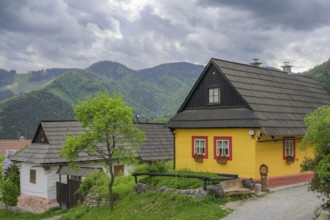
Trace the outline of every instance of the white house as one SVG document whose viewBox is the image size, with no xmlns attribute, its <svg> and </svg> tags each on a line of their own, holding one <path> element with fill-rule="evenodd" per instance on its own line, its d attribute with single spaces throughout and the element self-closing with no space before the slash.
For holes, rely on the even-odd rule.
<svg viewBox="0 0 330 220">
<path fill-rule="evenodd" d="M 77 135 L 85 131 L 78 121 L 42 121 L 39 125 L 31 144 L 15 155 L 12 159 L 20 168 L 20 182 L 21 194 L 18 199 L 18 206 L 29 211 L 42 212 L 53 206 L 56 206 L 63 201 L 59 197 L 61 186 L 71 180 L 79 180 L 93 170 L 97 169 L 106 171 L 104 162 L 98 158 L 85 155 L 80 155 L 77 162 L 79 169 L 73 170 L 67 167 L 67 161 L 63 158 L 59 157 L 59 154 L 65 141 L 65 136 L 69 134 Z M 173 159 L 173 136 L 169 129 L 165 128 L 165 126 L 160 124 L 138 124 L 139 129 L 145 132 L 146 139 L 142 145 L 138 156 L 140 161 L 144 162 L 160 160 L 169 160 Z M 122 173 L 126 176 L 129 172 L 130 167 L 124 164 L 119 161 L 115 161 L 113 168 L 115 175 Z"/>
</svg>

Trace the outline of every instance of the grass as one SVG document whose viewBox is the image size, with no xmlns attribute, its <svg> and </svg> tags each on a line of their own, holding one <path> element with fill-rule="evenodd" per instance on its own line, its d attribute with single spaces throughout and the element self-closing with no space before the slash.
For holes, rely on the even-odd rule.
<svg viewBox="0 0 330 220">
<path fill-rule="evenodd" d="M 115 205 L 115 209 L 111 212 L 108 207 L 103 207 L 89 208 L 85 206 L 79 206 L 66 211 L 59 212 L 54 209 L 42 214 L 20 213 L 9 213 L 4 210 L 0 210 L 0 219 L 47 219 L 57 215 L 61 215 L 61 219 L 66 220 L 80 219 L 83 220 L 102 220 L 113 219 L 126 220 L 135 219 L 139 220 L 150 219 L 156 220 L 159 219 L 164 220 L 187 219 L 191 220 L 210 219 L 219 219 L 228 215 L 230 211 L 224 208 L 224 204 L 229 201 L 244 199 L 243 197 L 225 198 L 219 198 L 209 195 L 202 199 L 198 199 L 184 194 L 179 194 L 172 192 L 148 191 L 142 194 L 136 194 L 133 192 L 134 178 L 130 176 L 117 177 L 113 189 L 115 194 L 118 195 Z M 196 179 L 189 179 L 178 177 L 145 177 L 143 180 L 154 185 L 171 187 L 176 188 L 198 188 L 203 186 L 203 181 Z M 213 177 L 219 177 L 208 173 L 197 173 L 186 170 L 180 171 L 171 171 L 167 168 L 171 163 L 157 164 L 156 167 L 148 167 L 149 171 L 159 172 L 163 171 L 166 172 L 205 175 Z M 140 167 L 139 172 L 143 172 L 146 167 Z"/>
<path fill-rule="evenodd" d="M 33 220 L 42 220 L 51 218 L 55 216 L 61 215 L 68 211 L 64 210 L 62 210 L 58 208 L 53 208 L 41 214 L 36 214 L 27 212 L 13 211 L 9 211 L 5 209 L 0 209 L 0 219 L 3 220 Z"/>
<path fill-rule="evenodd" d="M 108 207 L 89 208 L 82 206 L 72 209 L 61 218 L 67 220 L 79 219 L 84 220 L 92 219 L 95 220 L 100 219 L 104 220 L 109 219 L 142 219 L 140 220 L 149 219 L 160 219 L 164 220 L 169 219 L 187 219 L 191 220 L 210 219 L 219 219 L 227 215 L 228 211 L 221 206 L 227 201 L 224 199 L 216 199 L 212 196 L 208 196 L 201 200 L 197 200 L 196 198 L 181 194 L 158 192 L 160 191 L 149 191 L 140 195 L 136 195 L 132 192 L 128 195 L 116 203 L 115 210 L 111 212 Z"/>
<path fill-rule="evenodd" d="M 149 191 L 143 194 L 136 195 L 132 189 L 134 185 L 134 178 L 130 177 L 117 177 L 114 186 L 114 192 L 119 195 L 119 196 L 115 204 L 115 210 L 111 212 L 107 207 L 88 208 L 84 206 L 80 206 L 72 209 L 62 216 L 62 219 L 67 220 L 79 219 L 86 220 L 91 219 L 95 220 L 100 219 L 124 219 L 144 219 L 165 219 L 187 219 L 191 220 L 210 219 L 219 219 L 227 215 L 230 212 L 222 207 L 229 200 L 225 198 L 218 199 L 213 196 L 209 196 L 199 200 L 194 197 L 191 197 L 184 194 L 178 194 L 171 192 Z M 202 186 L 202 181 L 199 181 L 199 185 Z M 176 179 L 174 178 L 165 178 L 162 179 Z"/>
</svg>

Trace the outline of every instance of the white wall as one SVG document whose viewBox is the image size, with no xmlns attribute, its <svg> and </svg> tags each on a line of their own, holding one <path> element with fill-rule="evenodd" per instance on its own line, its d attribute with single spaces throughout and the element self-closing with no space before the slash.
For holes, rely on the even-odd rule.
<svg viewBox="0 0 330 220">
<path fill-rule="evenodd" d="M 30 195 L 37 196 L 50 200 L 56 199 L 56 182 L 59 182 L 59 175 L 55 173 L 59 170 L 59 165 L 54 166 L 50 166 L 49 171 L 42 168 L 40 164 L 36 164 L 22 163 L 20 166 L 20 170 L 21 174 L 20 177 L 20 181 L 21 193 L 26 195 Z M 82 163 L 77 166 L 83 167 L 102 168 L 104 172 L 107 172 L 107 167 L 104 162 L 91 162 L 87 163 Z M 30 183 L 30 169 L 36 169 L 36 184 Z M 132 167 L 125 164 L 124 167 L 124 175 L 129 175 Z M 67 182 L 67 176 L 62 174 L 61 179 L 62 184 Z M 120 162 L 115 164 L 121 164 Z"/>
<path fill-rule="evenodd" d="M 45 175 L 45 172 L 43 168 L 39 165 L 38 164 L 34 164 L 22 163 L 20 172 L 21 172 L 20 176 L 20 180 L 21 194 L 37 196 L 47 199 L 47 175 Z M 35 169 L 36 171 L 36 183 L 30 183 L 30 169 Z"/>
<path fill-rule="evenodd" d="M 48 200 L 52 200 L 56 199 L 56 182 L 59 182 L 59 174 L 56 174 L 59 168 L 59 166 L 51 166 L 49 171 L 47 172 L 46 170 L 47 176 L 47 198 Z M 65 184 L 66 182 L 66 175 L 65 177 Z M 61 181 L 63 184 L 63 177 Z"/>
</svg>

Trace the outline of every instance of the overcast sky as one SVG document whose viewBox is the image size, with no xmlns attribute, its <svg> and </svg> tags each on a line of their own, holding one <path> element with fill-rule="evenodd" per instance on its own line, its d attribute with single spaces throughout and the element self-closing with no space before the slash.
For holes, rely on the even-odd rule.
<svg viewBox="0 0 330 220">
<path fill-rule="evenodd" d="M 140 0 L 126 0 L 122 1 L 110 0 L 0 0 L 0 68 L 17 70 L 18 72 L 57 67 L 71 67 L 84 68 L 100 60 L 107 60 L 119 62 L 133 69 L 139 69 L 151 67 L 164 63 L 184 61 L 204 65 L 213 57 L 237 62 L 248 63 L 254 58 L 259 58 L 263 65 L 277 67 L 281 66 L 285 60 L 294 66 L 293 71 L 298 72 L 306 70 L 324 62 L 330 58 L 330 0 L 324 0 L 201 0 L 166 0 L 162 1 Z"/>
</svg>

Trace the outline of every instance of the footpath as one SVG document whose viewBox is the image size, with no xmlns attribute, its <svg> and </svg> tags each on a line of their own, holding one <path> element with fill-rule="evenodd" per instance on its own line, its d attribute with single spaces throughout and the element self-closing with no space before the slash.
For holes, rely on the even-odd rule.
<svg viewBox="0 0 330 220">
<path fill-rule="evenodd" d="M 264 196 L 252 198 L 244 201 L 231 202 L 226 204 L 226 207 L 234 210 L 231 214 L 224 218 L 224 220 L 238 220 L 242 219 L 247 220 L 304 220 L 310 220 L 314 218 L 314 212 L 322 203 L 322 199 L 318 197 L 315 193 L 308 191 L 308 185 L 299 185 L 293 187 L 287 188 L 285 187 L 272 189 L 270 193 L 265 194 Z"/>
</svg>

